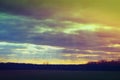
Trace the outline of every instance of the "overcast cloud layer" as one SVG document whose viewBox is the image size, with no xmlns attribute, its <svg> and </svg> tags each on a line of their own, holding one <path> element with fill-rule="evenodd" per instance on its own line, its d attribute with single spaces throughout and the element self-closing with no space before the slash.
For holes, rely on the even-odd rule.
<svg viewBox="0 0 120 80">
<path fill-rule="evenodd" d="M 97 2 L 97 0 L 89 0 L 85 1 L 81 0 L 77 1 L 77 0 L 74 1 L 70 0 L 65 1 L 61 0 L 59 3 L 57 0 L 48 1 L 50 0 L 40 1 L 42 0 L 38 0 L 31 1 L 25 0 L 18 1 L 12 0 L 10 2 L 7 0 L 1 0 L 0 3 L 0 61 L 3 62 L 13 62 L 32 63 L 39 64 L 48 62 L 52 64 L 77 64 L 86 63 L 90 61 L 109 60 L 115 60 L 120 59 L 120 38 L 119 34 L 120 30 L 119 10 L 120 6 L 117 4 L 118 0 L 110 1 L 105 1 L 101 0 L 100 2 Z M 97 5 L 102 5 L 100 6 Z"/>
</svg>

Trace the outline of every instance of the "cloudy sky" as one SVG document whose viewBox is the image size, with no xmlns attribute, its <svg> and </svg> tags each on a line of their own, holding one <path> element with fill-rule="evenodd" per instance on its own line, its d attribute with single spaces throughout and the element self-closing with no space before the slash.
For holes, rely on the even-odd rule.
<svg viewBox="0 0 120 80">
<path fill-rule="evenodd" d="M 42 64 L 46 63 L 53 64 L 84 64 L 91 61 L 108 60 L 116 60 L 120 59 L 120 9 L 119 0 L 0 0 L 0 62 L 8 62 L 27 63 Z"/>
</svg>

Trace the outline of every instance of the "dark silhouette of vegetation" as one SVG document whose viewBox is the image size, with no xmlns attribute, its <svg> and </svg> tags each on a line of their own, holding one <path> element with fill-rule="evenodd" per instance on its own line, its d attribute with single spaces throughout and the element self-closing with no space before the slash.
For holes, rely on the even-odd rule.
<svg viewBox="0 0 120 80">
<path fill-rule="evenodd" d="M 17 63 L 0 63 L 0 70 L 62 70 L 77 71 L 95 71 L 93 70 L 98 71 L 120 71 L 120 60 L 114 61 L 108 61 L 102 60 L 98 62 L 89 62 L 88 64 L 74 65 L 51 65 L 49 64 L 50 65 L 46 64 L 41 65 L 43 64 L 39 65 L 35 64 L 31 64 Z"/>
<path fill-rule="evenodd" d="M 98 64 L 109 65 L 120 65 L 120 59 L 118 60 L 114 60 L 110 61 L 102 60 L 98 62 L 90 62 L 87 64 L 95 64 L 98 65 L 96 64 L 100 65 Z"/>
</svg>

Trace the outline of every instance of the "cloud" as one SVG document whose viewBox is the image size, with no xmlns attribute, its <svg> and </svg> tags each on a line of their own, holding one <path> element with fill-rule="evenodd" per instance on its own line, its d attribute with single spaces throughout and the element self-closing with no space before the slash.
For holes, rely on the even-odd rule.
<svg viewBox="0 0 120 80">
<path fill-rule="evenodd" d="M 69 21 L 59 21 L 55 19 L 48 19 L 40 20 L 28 17 L 21 16 L 17 16 L 4 13 L 0 13 L 1 18 L 0 19 L 1 20 L 0 25 L 0 33 L 1 41 L 8 41 L 17 42 L 30 43 L 47 45 L 56 46 L 67 47 L 80 48 L 80 49 L 100 46 L 105 45 L 111 44 L 109 43 L 111 42 L 115 42 L 115 40 L 119 41 L 119 36 L 117 36 L 120 29 L 112 26 L 109 26 L 101 24 L 94 24 L 96 23 L 90 24 L 92 23 L 88 24 L 80 23 Z M 113 30 L 115 32 L 110 32 Z"/>
<path fill-rule="evenodd" d="M 6 58 L 10 59 L 8 58 L 15 59 L 43 59 L 48 60 L 53 58 L 54 59 L 59 58 L 59 54 L 63 48 L 57 47 L 46 45 L 38 45 L 26 43 L 21 43 L 23 44 L 19 43 L 14 43 L 4 42 L 0 42 L 0 57 Z"/>
<path fill-rule="evenodd" d="M 119 9 L 119 5 L 120 1 L 116 0 L 110 0 L 112 1 L 106 0 L 100 0 L 102 1 L 94 0 L 85 0 L 87 1 L 81 0 L 73 0 L 75 1 L 69 0 L 65 0 L 67 1 L 61 0 L 60 1 L 54 0 L 50 0 L 52 1 L 46 0 L 36 0 L 32 1 L 28 0 L 15 1 L 15 0 L 8 1 L 1 0 L 0 3 L 0 10 L 6 12 L 19 15 L 29 16 L 40 19 L 45 19 L 49 18 L 61 20 L 68 20 L 78 22 L 83 22 L 92 23 L 90 22 L 96 23 L 100 23 L 115 26 L 120 26 L 119 21 L 120 21 L 119 17 L 120 12 Z"/>
<path fill-rule="evenodd" d="M 62 47 L 53 46 L 47 45 L 39 45 L 28 43 L 16 43 L 4 42 L 0 42 L 0 61 L 3 62 L 20 62 L 20 63 L 22 62 L 27 63 L 42 64 L 47 61 L 51 63 L 52 64 L 69 64 L 67 63 L 73 64 L 77 64 L 86 63 L 90 61 L 108 60 L 115 60 L 120 58 L 119 52 L 105 51 L 104 49 L 102 50 L 89 50 L 73 49 Z M 115 48 L 117 46 L 116 44 Z"/>
<path fill-rule="evenodd" d="M 59 21 L 50 19 L 40 20 L 33 19 L 21 16 L 15 16 L 7 14 L 1 13 L 1 19 L 0 19 L 2 22 L 0 24 L 0 29 L 1 27 L 0 33 L 1 41 L 5 41 L 20 42 L 27 42 L 32 43 L 43 44 L 47 45 L 47 44 L 51 45 L 62 46 L 68 46 L 72 45 L 71 46 L 75 44 L 75 45 L 79 44 L 83 44 L 83 46 L 86 41 L 85 41 L 81 39 L 80 42 L 76 40 L 73 40 L 78 37 L 72 34 L 75 34 L 71 32 L 76 32 L 77 28 L 79 30 L 76 26 L 74 29 L 69 25 L 77 26 L 75 24 L 75 23 L 63 21 Z M 87 33 L 81 33 L 81 35 L 79 37 L 89 34 Z M 72 29 L 74 30 L 75 28 L 75 31 L 68 31 L 71 33 L 66 32 L 71 29 L 72 30 Z M 83 30 L 81 25 L 79 29 L 84 31 L 84 28 Z"/>
<path fill-rule="evenodd" d="M 73 56 L 72 58 L 70 57 L 65 57 L 66 53 L 62 53 L 68 50 L 62 47 L 60 47 L 45 45 L 38 45 L 27 43 L 16 43 L 4 42 L 0 42 L 0 61 L 3 62 L 16 62 L 20 63 L 18 62 L 22 63 L 20 62 L 31 63 L 42 64 L 47 61 L 51 63 L 59 64 L 63 63 L 65 64 L 66 62 L 66 64 L 70 63 L 73 64 L 73 62 L 77 63 L 86 62 L 87 62 L 87 60 L 85 61 L 81 60 L 83 61 L 78 60 L 80 59 L 76 57 L 76 58 L 75 60 Z M 79 53 L 78 55 L 80 55 Z M 72 61 L 73 59 L 74 61 Z"/>
<path fill-rule="evenodd" d="M 119 49 L 120 39 L 119 35 L 120 29 L 118 25 L 116 26 L 114 22 L 115 21 L 112 17 L 108 17 L 105 13 L 105 17 L 103 16 L 104 12 L 100 10 L 100 12 L 98 12 L 92 9 L 98 9 L 96 8 L 90 7 L 91 9 L 85 9 L 80 8 L 81 10 L 77 12 L 78 8 L 68 9 L 67 10 L 62 8 L 54 11 L 51 7 L 49 9 L 48 6 L 52 6 L 52 2 L 47 1 L 49 4 L 46 8 L 45 5 L 36 6 L 30 5 L 25 6 L 23 3 L 24 7 L 24 8 L 17 11 L 14 11 L 17 9 L 13 8 L 20 2 L 11 3 L 7 3 L 3 1 L 4 4 L 0 6 L 7 6 L 7 4 L 11 5 L 10 12 L 9 11 L 9 10 L 2 7 L 0 8 L 6 10 L 9 12 L 0 12 L 0 55 L 1 59 L 6 58 L 6 60 L 9 59 L 15 59 L 15 61 L 18 61 L 17 58 L 20 60 L 24 59 L 27 63 L 29 59 L 37 61 L 47 60 L 51 60 L 54 64 L 53 60 L 55 60 L 59 62 L 64 63 L 68 62 L 69 63 L 78 63 L 87 62 L 93 60 L 103 60 L 101 59 L 112 60 L 119 59 L 119 54 L 120 50 Z M 20 3 L 17 8 L 21 7 L 21 0 Z M 27 13 L 31 13 L 31 14 L 27 16 L 24 14 L 29 14 Z M 112 22 L 109 20 L 113 19 Z M 16 14 L 18 13 L 22 15 L 20 15 Z"/>
</svg>

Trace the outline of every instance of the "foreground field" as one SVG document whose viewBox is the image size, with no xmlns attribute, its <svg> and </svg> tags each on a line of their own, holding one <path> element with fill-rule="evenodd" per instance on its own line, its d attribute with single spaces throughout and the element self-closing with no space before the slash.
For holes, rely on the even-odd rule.
<svg viewBox="0 0 120 80">
<path fill-rule="evenodd" d="M 3 70 L 1 71 L 0 72 L 0 80 L 120 80 L 120 71 L 50 71 L 34 70 Z"/>
</svg>

